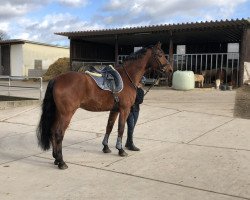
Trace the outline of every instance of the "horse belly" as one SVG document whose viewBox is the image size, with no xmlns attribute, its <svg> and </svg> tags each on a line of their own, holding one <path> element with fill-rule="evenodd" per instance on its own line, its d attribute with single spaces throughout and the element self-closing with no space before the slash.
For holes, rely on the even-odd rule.
<svg viewBox="0 0 250 200">
<path fill-rule="evenodd" d="M 99 89 L 97 86 L 93 86 L 91 91 L 87 90 L 82 94 L 82 100 L 80 106 L 82 108 L 89 111 L 108 111 L 112 109 L 114 105 L 114 99 L 110 92 Z"/>
<path fill-rule="evenodd" d="M 106 101 L 98 102 L 94 100 L 89 100 L 91 101 L 87 101 L 80 104 L 80 108 L 84 109 L 88 111 L 98 112 L 99 111 L 110 111 L 113 107 L 113 101 L 112 103 L 108 101 Z"/>
</svg>

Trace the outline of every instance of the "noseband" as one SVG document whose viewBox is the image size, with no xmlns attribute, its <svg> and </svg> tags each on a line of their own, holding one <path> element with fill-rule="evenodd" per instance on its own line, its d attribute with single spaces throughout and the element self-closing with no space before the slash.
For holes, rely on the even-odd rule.
<svg viewBox="0 0 250 200">
<path fill-rule="evenodd" d="M 158 64 L 158 68 L 161 70 L 166 66 L 171 64 L 168 62 L 168 59 L 167 62 L 168 63 L 162 64 L 158 58 L 162 56 L 162 54 L 161 56 L 158 52 L 157 54 L 157 49 L 152 49 L 153 57 L 153 58 L 156 62 Z"/>
</svg>

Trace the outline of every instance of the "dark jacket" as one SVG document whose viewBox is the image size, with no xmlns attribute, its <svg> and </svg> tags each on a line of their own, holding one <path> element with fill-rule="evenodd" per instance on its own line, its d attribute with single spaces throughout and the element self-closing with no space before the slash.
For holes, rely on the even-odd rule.
<svg viewBox="0 0 250 200">
<path fill-rule="evenodd" d="M 131 108 L 131 112 L 139 112 L 140 108 L 139 104 L 140 105 L 142 102 L 143 104 L 144 96 L 144 90 L 141 88 L 137 88 L 137 92 L 135 102 L 133 106 Z"/>
</svg>

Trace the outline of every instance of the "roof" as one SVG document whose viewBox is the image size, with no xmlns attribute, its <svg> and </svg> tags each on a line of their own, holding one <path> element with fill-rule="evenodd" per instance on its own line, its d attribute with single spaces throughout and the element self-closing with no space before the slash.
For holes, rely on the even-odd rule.
<svg viewBox="0 0 250 200">
<path fill-rule="evenodd" d="M 54 34 L 70 37 L 69 38 L 78 37 L 76 36 L 86 37 L 91 36 L 91 37 L 107 35 L 112 35 L 117 34 L 115 35 L 132 34 L 142 34 L 158 32 L 171 32 L 169 31 L 175 32 L 189 30 L 203 30 L 207 29 L 220 28 L 237 27 L 250 26 L 250 18 L 246 19 L 242 18 L 243 19 L 237 19 L 214 21 L 198 22 L 170 24 L 166 24 L 147 26 L 134 27 L 126 28 L 106 29 L 98 30 L 76 31 L 74 32 L 59 32 Z"/>
<path fill-rule="evenodd" d="M 49 44 L 45 43 L 42 43 L 33 41 L 18 39 L 13 39 L 9 40 L 0 40 L 0 45 L 5 45 L 10 44 L 8 45 L 15 44 L 23 44 L 27 43 L 40 45 L 53 47 L 62 48 L 68 49 L 69 47 L 62 46 Z"/>
</svg>

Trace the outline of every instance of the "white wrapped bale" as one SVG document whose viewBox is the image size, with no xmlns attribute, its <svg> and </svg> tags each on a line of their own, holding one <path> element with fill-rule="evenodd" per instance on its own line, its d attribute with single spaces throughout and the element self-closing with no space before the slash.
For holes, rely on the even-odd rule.
<svg viewBox="0 0 250 200">
<path fill-rule="evenodd" d="M 194 89 L 195 85 L 195 82 L 194 75 L 193 71 L 175 71 L 173 75 L 173 81 L 172 88 L 176 90 L 190 90 Z"/>
</svg>

